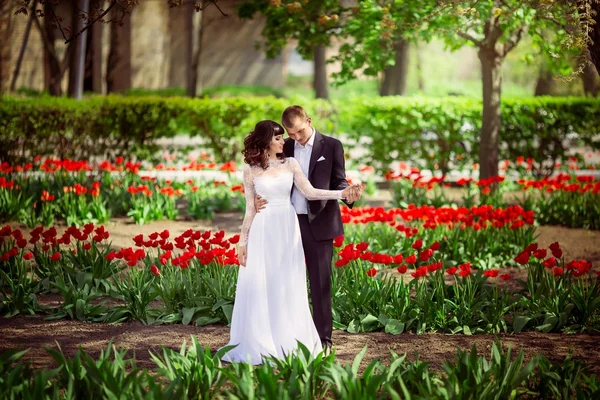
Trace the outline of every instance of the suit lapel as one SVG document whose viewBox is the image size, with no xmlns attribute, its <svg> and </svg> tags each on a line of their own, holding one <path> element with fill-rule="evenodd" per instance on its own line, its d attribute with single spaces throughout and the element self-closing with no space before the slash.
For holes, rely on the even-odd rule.
<svg viewBox="0 0 600 400">
<path fill-rule="evenodd" d="M 310 180 L 310 177 L 318 160 L 321 156 L 323 151 L 323 145 L 324 139 L 322 135 L 315 129 L 315 138 L 312 151 L 309 166 L 308 177 Z"/>
</svg>

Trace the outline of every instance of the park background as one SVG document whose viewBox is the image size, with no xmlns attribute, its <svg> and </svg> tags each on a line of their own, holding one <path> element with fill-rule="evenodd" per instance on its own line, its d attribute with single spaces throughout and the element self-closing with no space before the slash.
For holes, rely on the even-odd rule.
<svg viewBox="0 0 600 400">
<path fill-rule="evenodd" d="M 57 398 L 71 384 L 75 393 L 99 396 L 186 396 L 394 398 L 400 393 L 429 398 L 506 396 L 513 391 L 539 398 L 595 397 L 599 392 L 597 339 L 600 326 L 600 114 L 598 62 L 598 2 L 530 1 L 257 1 L 180 1 L 176 0 L 70 1 L 1 0 L 0 5 L 0 159 L 0 238 L 0 326 L 3 355 L 1 390 Z M 227 343 L 238 265 L 235 247 L 246 201 L 240 177 L 242 141 L 259 119 L 280 120 L 282 110 L 293 103 L 305 106 L 319 131 L 339 138 L 345 146 L 348 180 L 365 183 L 365 196 L 353 210 L 341 206 L 346 235 L 337 239 L 333 268 L 335 355 L 322 360 L 289 359 L 276 369 L 218 365 L 218 348 Z M 125 355 L 100 353 L 112 342 Z M 199 341 L 184 352 L 177 351 L 193 335 Z M 402 363 L 390 351 L 408 355 Z M 153 373 L 161 376 L 160 386 L 153 383 Z"/>
</svg>

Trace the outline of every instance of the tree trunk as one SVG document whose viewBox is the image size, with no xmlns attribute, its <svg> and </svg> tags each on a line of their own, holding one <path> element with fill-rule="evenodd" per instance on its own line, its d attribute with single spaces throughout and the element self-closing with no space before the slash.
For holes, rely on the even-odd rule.
<svg viewBox="0 0 600 400">
<path fill-rule="evenodd" d="M 169 62 L 169 87 L 186 88 L 189 94 L 191 78 L 191 71 L 193 55 L 193 38 L 194 32 L 193 28 L 194 8 L 194 1 L 186 1 L 182 6 L 169 8 L 169 49 L 170 53 Z"/>
<path fill-rule="evenodd" d="M 110 23 L 110 49 L 107 62 L 107 93 L 118 92 L 122 92 L 131 88 L 131 80 L 132 76 L 131 63 L 131 15 L 127 14 L 123 16 L 123 26 L 116 23 Z M 123 14 L 121 10 L 115 8 L 111 10 L 112 18 L 120 19 Z"/>
<path fill-rule="evenodd" d="M 13 42 L 11 38 L 13 32 L 14 22 L 14 0 L 0 0 L 0 36 L 3 40 L 0 40 L 0 94 L 8 89 L 10 82 L 11 45 Z"/>
<path fill-rule="evenodd" d="M 600 90 L 600 83 L 599 76 L 597 72 L 592 64 L 587 64 L 583 71 L 582 76 L 582 80 L 584 92 L 586 96 L 597 97 Z"/>
<path fill-rule="evenodd" d="M 103 23 L 95 23 L 92 28 L 92 47 L 91 51 L 92 57 L 92 91 L 95 93 L 103 93 L 103 88 L 102 47 L 102 43 Z"/>
<path fill-rule="evenodd" d="M 200 66 L 203 47 L 203 35 L 205 27 L 205 15 L 204 11 L 198 11 L 201 13 L 200 18 L 198 25 L 197 38 L 197 46 L 192 60 L 190 80 L 188 90 L 188 96 L 193 97 L 197 97 L 198 85 L 198 80 L 200 72 L 199 70 Z"/>
<path fill-rule="evenodd" d="M 44 49 L 44 75 L 45 87 L 49 94 L 53 96 L 62 96 L 62 88 L 61 84 L 63 73 L 61 69 L 60 63 L 56 56 L 55 44 L 55 30 L 53 26 L 54 22 L 52 9 L 53 5 L 45 1 L 44 6 L 44 23 L 43 30 L 40 31 L 40 34 L 46 37 Z"/>
<path fill-rule="evenodd" d="M 73 69 L 71 76 L 73 80 L 69 82 L 70 90 L 69 96 L 81 101 L 83 94 L 83 87 L 85 71 L 86 50 L 88 30 L 84 30 L 75 40 L 75 50 L 73 54 L 73 63 L 71 68 Z M 86 22 L 80 17 L 80 13 L 87 15 L 89 10 L 89 0 L 77 0 L 77 8 L 74 13 L 76 23 L 73 24 L 76 33 L 80 31 L 84 28 Z"/>
<path fill-rule="evenodd" d="M 552 95 L 554 91 L 555 85 L 553 75 L 544 65 L 540 71 L 537 81 L 534 96 L 543 96 Z"/>
<path fill-rule="evenodd" d="M 498 175 L 499 149 L 499 134 L 501 119 L 501 75 L 502 57 L 492 48 L 480 48 L 478 52 L 482 69 L 483 97 L 483 105 L 482 126 L 480 135 L 479 152 L 479 163 L 480 179 L 490 178 Z"/>
<path fill-rule="evenodd" d="M 399 39 L 395 46 L 395 63 L 393 66 L 389 67 L 384 70 L 384 75 L 380 90 L 380 95 L 384 96 L 405 95 L 406 91 L 406 84 L 409 60 L 408 54 L 409 44 L 403 39 Z"/>
<path fill-rule="evenodd" d="M 595 0 L 591 2 L 591 8 L 595 13 L 594 17 L 595 23 L 590 27 L 590 31 L 588 33 L 590 40 L 588 47 L 589 52 L 591 60 L 595 67 L 598 74 L 600 74 L 600 0 Z"/>
<path fill-rule="evenodd" d="M 186 7 L 183 8 L 186 12 L 184 23 L 186 32 L 185 37 L 186 47 L 185 51 L 186 81 L 186 93 L 191 97 L 195 96 L 196 87 L 195 87 L 196 83 L 193 78 L 193 73 L 192 69 L 193 65 L 194 49 L 194 43 L 193 39 L 194 33 L 194 2 L 189 2 Z"/>
<path fill-rule="evenodd" d="M 314 68 L 314 74 L 313 87 L 315 91 L 316 98 L 324 99 L 328 99 L 328 84 L 327 79 L 325 47 L 326 46 L 320 45 L 315 47 L 313 54 Z"/>
</svg>

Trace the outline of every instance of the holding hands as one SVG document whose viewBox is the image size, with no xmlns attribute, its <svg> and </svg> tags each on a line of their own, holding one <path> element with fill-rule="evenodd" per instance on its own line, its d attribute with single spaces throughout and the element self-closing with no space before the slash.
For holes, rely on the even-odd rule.
<svg viewBox="0 0 600 400">
<path fill-rule="evenodd" d="M 342 198 L 346 200 L 349 203 L 353 203 L 361 198 L 362 192 L 363 189 L 361 184 L 355 184 L 348 186 L 342 193 Z"/>
</svg>

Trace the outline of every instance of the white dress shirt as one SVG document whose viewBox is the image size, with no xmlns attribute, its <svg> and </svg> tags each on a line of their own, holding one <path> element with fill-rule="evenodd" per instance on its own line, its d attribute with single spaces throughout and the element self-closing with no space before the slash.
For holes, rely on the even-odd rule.
<svg viewBox="0 0 600 400">
<path fill-rule="evenodd" d="M 312 126 L 312 135 L 304 146 L 295 140 L 294 145 L 294 157 L 299 163 L 304 174 L 308 179 L 309 168 L 315 137 L 315 128 Z M 297 214 L 308 214 L 308 201 L 299 190 L 293 190 L 292 195 L 292 202 Z"/>
</svg>

